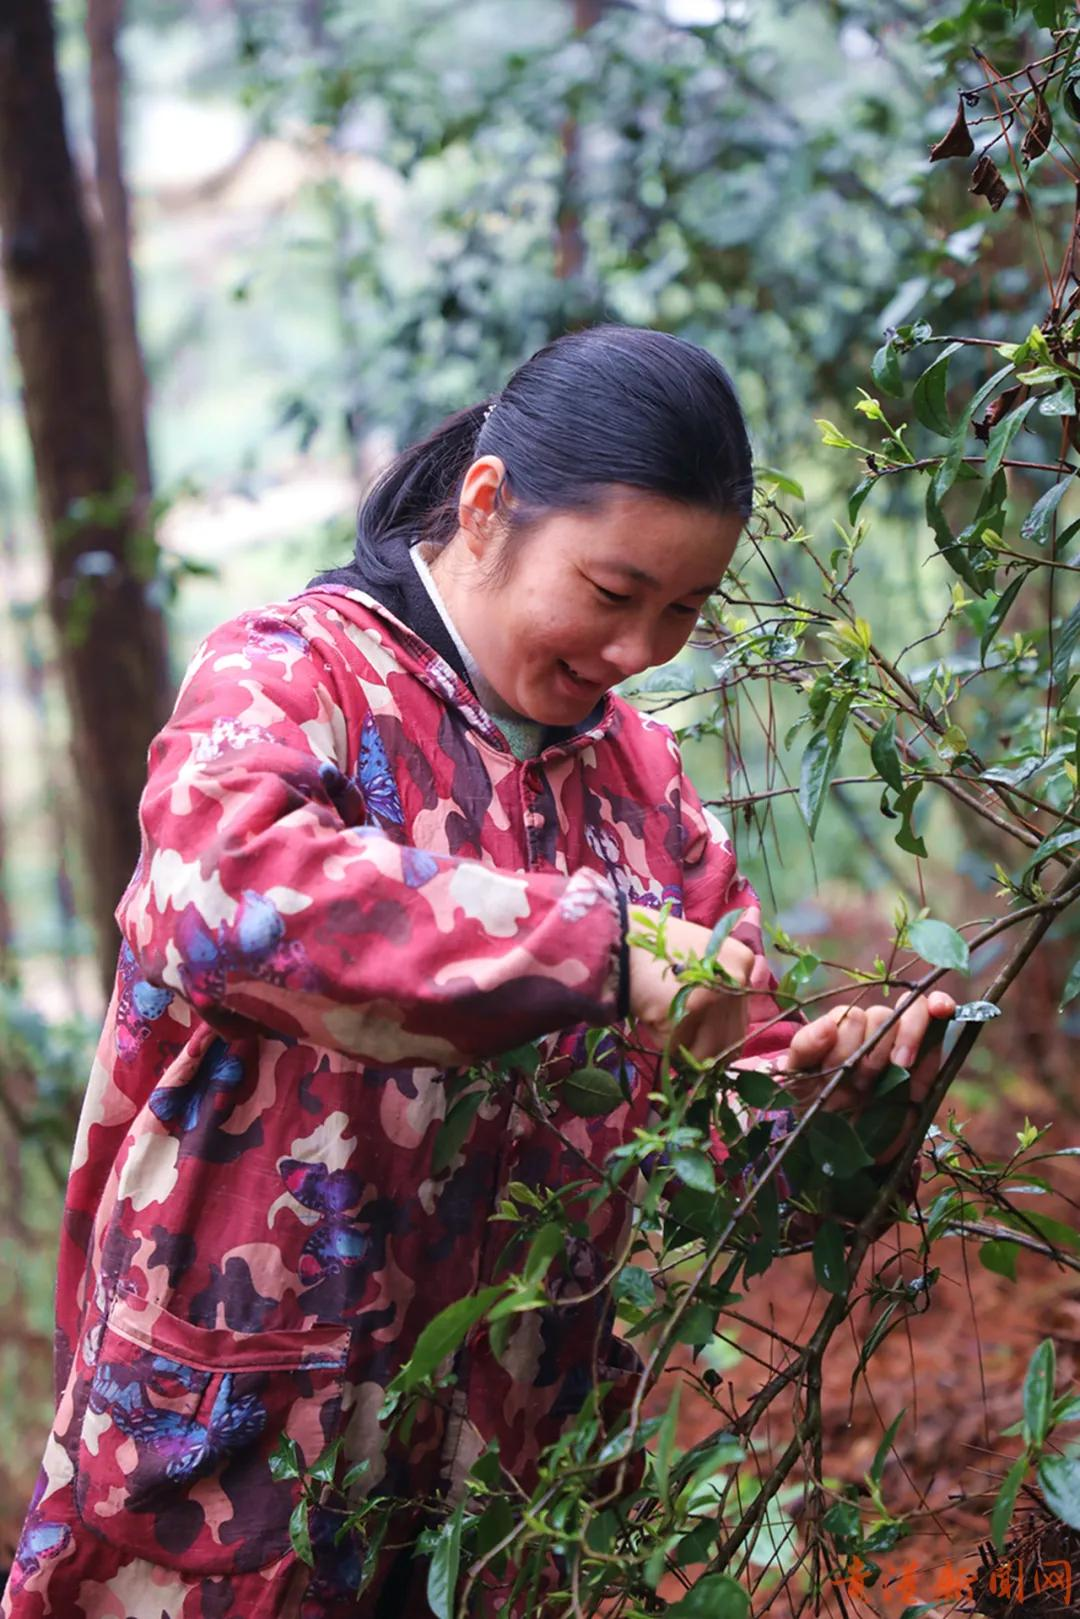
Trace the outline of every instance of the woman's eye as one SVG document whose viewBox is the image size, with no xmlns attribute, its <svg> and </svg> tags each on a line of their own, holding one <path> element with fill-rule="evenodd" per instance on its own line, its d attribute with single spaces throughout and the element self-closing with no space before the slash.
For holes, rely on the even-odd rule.
<svg viewBox="0 0 1080 1619">
<path fill-rule="evenodd" d="M 672 604 L 672 611 L 681 616 L 689 616 L 696 619 L 699 615 L 699 609 L 681 604 Z"/>
<path fill-rule="evenodd" d="M 619 594 L 606 589 L 598 584 L 593 582 L 595 588 L 604 599 L 612 602 L 621 603 L 628 601 L 630 598 L 623 594 Z"/>
</svg>

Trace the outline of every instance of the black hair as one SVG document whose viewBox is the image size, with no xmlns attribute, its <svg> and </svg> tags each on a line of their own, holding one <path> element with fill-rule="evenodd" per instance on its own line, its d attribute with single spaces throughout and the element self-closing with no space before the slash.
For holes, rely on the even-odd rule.
<svg viewBox="0 0 1080 1619">
<path fill-rule="evenodd" d="M 512 542 L 552 512 L 597 510 L 613 485 L 628 485 L 723 515 L 749 516 L 753 487 L 752 458 L 746 427 L 731 380 L 722 365 L 705 349 L 665 332 L 615 324 L 603 324 L 561 336 L 539 349 L 512 374 L 498 395 L 445 418 L 427 437 L 405 449 L 378 478 L 360 507 L 354 566 L 321 575 L 318 581 L 386 578 L 390 540 L 448 542 L 457 531 L 461 486 L 470 465 L 485 453 L 499 455 L 506 468 L 496 508 Z"/>
</svg>

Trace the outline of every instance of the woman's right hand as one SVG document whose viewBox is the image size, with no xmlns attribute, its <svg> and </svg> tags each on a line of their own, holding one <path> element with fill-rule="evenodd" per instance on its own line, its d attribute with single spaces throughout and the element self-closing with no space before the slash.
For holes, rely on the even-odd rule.
<svg viewBox="0 0 1080 1619">
<path fill-rule="evenodd" d="M 644 945 L 629 944 L 630 1013 L 636 1024 L 662 1047 L 672 1035 L 674 1048 L 685 1047 L 696 1060 L 706 1061 L 723 1053 L 735 1057 L 746 1035 L 748 995 L 722 985 L 696 987 L 687 999 L 682 1016 L 673 1028 L 668 1013 L 680 984 L 670 962 L 651 953 Z M 711 930 L 681 918 L 668 918 L 664 926 L 667 950 L 677 961 L 693 954 L 700 958 L 705 955 Z M 724 941 L 714 958 L 741 989 L 748 986 L 754 960 L 753 951 L 730 937 Z M 658 918 L 645 907 L 629 907 L 630 934 L 653 931 Z"/>
</svg>

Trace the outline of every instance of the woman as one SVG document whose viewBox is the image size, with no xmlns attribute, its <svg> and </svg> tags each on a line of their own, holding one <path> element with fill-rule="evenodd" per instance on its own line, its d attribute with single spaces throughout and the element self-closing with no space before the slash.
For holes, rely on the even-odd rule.
<svg viewBox="0 0 1080 1619">
<path fill-rule="evenodd" d="M 509 1182 L 550 1189 L 581 1175 L 648 1118 L 656 1046 L 670 1035 L 671 968 L 631 937 L 667 901 L 669 948 L 700 953 L 718 916 L 743 912 L 720 957 L 734 988 L 694 992 L 675 1037 L 701 1058 L 729 1050 L 794 1072 L 844 1060 L 883 1025 L 889 1009 L 839 1009 L 809 1025 L 779 1019 L 761 946 L 756 896 L 737 871 L 729 841 L 686 780 L 672 732 L 611 694 L 614 684 L 676 655 L 726 569 L 751 503 L 751 459 L 744 425 L 727 375 L 706 351 L 661 333 L 605 326 L 551 342 L 514 373 L 496 400 L 454 416 L 392 464 L 361 509 L 356 560 L 282 605 L 241 614 L 196 651 L 170 721 L 151 748 L 140 862 L 117 911 L 125 943 L 75 1148 L 59 1264 L 56 1421 L 3 1611 L 11 1619 L 199 1619 L 423 1613 L 415 1577 L 386 1557 L 358 1600 L 353 1553 L 325 1544 L 312 1573 L 291 1554 L 288 1531 L 296 1484 L 273 1478 L 268 1456 L 287 1432 L 307 1461 L 341 1435 L 345 1465 L 369 1463 L 360 1487 L 418 1503 L 402 1540 L 490 1440 L 521 1481 L 595 1381 L 630 1377 L 605 1326 L 605 1297 L 520 1317 L 499 1354 L 481 1330 L 458 1357 L 453 1400 L 424 1407 L 405 1441 L 378 1425 L 384 1391 L 435 1312 L 490 1280 L 506 1236 L 491 1219 Z M 536 1118 L 508 1085 L 491 1091 L 449 1162 L 434 1149 L 455 1081 L 469 1065 L 539 1039 L 553 1080 L 581 1065 L 585 1030 L 613 1025 L 609 1062 L 631 1051 L 630 1100 L 598 1120 L 562 1107 Z M 625 1214 L 612 1203 L 595 1215 L 560 1294 L 589 1293 L 619 1245 Z M 910 1066 L 930 1017 L 949 1015 L 948 996 L 915 1002 L 860 1064 L 857 1083 L 891 1060 Z"/>
</svg>

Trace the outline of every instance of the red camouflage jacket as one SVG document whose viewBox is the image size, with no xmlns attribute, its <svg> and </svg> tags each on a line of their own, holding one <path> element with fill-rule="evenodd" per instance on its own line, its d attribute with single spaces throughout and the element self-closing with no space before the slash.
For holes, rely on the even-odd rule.
<svg viewBox="0 0 1080 1619">
<path fill-rule="evenodd" d="M 1 1613 L 7 1619 L 280 1619 L 372 1614 L 384 1570 L 357 1604 L 355 1549 L 324 1547 L 313 1571 L 293 1555 L 287 1530 L 297 1485 L 272 1479 L 268 1457 L 286 1432 L 309 1462 L 339 1435 L 347 1462 L 369 1461 L 362 1488 L 417 1501 L 446 1490 L 492 1438 L 506 1467 L 522 1480 L 595 1381 L 633 1375 L 602 1295 L 567 1309 L 566 1288 L 590 1293 L 621 1241 L 625 1216 L 614 1202 L 595 1215 L 557 1309 L 522 1314 L 498 1357 L 482 1332 L 459 1360 L 451 1408 L 427 1407 L 403 1444 L 377 1422 L 385 1389 L 435 1312 L 491 1278 L 507 1229 L 489 1220 L 510 1180 L 548 1189 L 578 1176 L 648 1119 L 653 1058 L 636 1058 L 627 1103 L 600 1119 L 558 1110 L 547 1127 L 499 1091 L 484 1102 L 450 1165 L 432 1164 L 449 1073 L 539 1038 L 553 1063 L 580 1063 L 586 1028 L 618 1022 L 624 934 L 619 895 L 710 925 L 733 907 L 746 910 L 734 934 L 757 952 L 747 1056 L 776 1054 L 791 1040 L 792 1024 L 777 1023 L 753 891 L 738 873 L 729 840 L 686 780 L 672 732 L 610 694 L 588 726 L 520 762 L 460 676 L 424 641 L 364 591 L 327 586 L 225 623 L 195 652 L 171 719 L 151 747 L 140 862 L 117 912 L 124 939 L 115 986 L 84 1103 L 67 1194 L 57 1292 L 57 1416 Z"/>
</svg>

